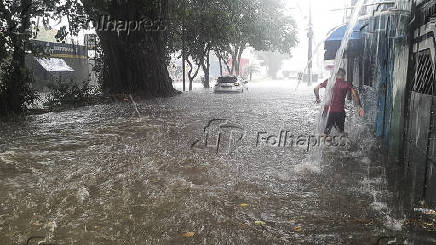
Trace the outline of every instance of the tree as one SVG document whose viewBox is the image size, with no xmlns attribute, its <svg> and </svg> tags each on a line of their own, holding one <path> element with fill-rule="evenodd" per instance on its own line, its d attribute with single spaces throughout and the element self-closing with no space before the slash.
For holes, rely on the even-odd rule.
<svg viewBox="0 0 436 245">
<path fill-rule="evenodd" d="M 267 67 L 267 71 L 269 76 L 274 79 L 277 77 L 277 73 L 281 68 L 283 60 L 284 60 L 290 57 L 289 56 L 278 52 L 261 51 L 256 53 L 259 59 L 263 61 L 262 64 L 263 65 Z"/>
<path fill-rule="evenodd" d="M 222 1 L 198 0 L 177 0 L 175 6 L 171 20 L 171 43 L 175 52 L 182 49 L 183 40 L 185 40 L 185 52 L 195 64 L 189 64 L 191 72 L 196 65 L 200 66 L 205 74 L 204 85 L 205 89 L 209 87 L 210 53 L 219 49 L 221 45 L 229 43 L 226 38 L 226 22 L 222 21 L 226 19 L 223 6 Z M 197 74 L 195 71 L 193 74 Z"/>
<path fill-rule="evenodd" d="M 6 44 L 4 48 L 0 46 L 0 58 L 2 69 L 0 88 L 1 111 L 22 111 L 23 105 L 31 100 L 28 83 L 29 78 L 24 69 L 24 59 L 26 50 L 37 49 L 28 45 L 30 36 L 31 19 L 37 16 L 66 17 L 69 23 L 68 27 L 62 27 L 55 38 L 62 41 L 68 34 L 75 35 L 81 29 L 86 27 L 87 19 L 91 19 L 94 24 L 100 24 L 97 30 L 101 45 L 103 64 L 102 70 L 103 78 L 102 87 L 104 92 L 111 94 L 125 93 L 148 97 L 160 97 L 176 95 L 177 91 L 172 87 L 172 82 L 167 69 L 170 51 L 180 50 L 182 41 L 186 42 L 187 50 L 192 62 L 191 76 L 196 75 L 195 65 L 201 67 L 205 74 L 205 86 L 209 86 L 210 51 L 215 52 L 222 63 L 227 66 L 228 56 L 232 59 L 231 73 L 239 74 L 239 65 L 243 51 L 249 45 L 258 50 L 275 50 L 286 53 L 296 44 L 295 31 L 293 20 L 282 12 L 282 2 L 278 0 L 165 0 L 156 1 L 148 0 L 67 0 L 59 2 L 46 0 L 3 0 L 0 4 L 0 44 Z M 139 30 L 130 31 L 131 23 L 137 27 L 139 21 Z M 105 23 L 100 22 L 107 19 Z"/>
<path fill-rule="evenodd" d="M 228 63 L 229 59 L 230 61 L 231 56 L 230 52 L 228 50 L 224 50 L 220 47 L 216 47 L 214 51 L 217 57 L 218 57 L 220 69 L 220 75 L 223 76 L 223 64 L 224 64 L 226 69 L 229 74 L 232 74 L 232 72 L 231 68 Z"/>
<path fill-rule="evenodd" d="M 83 27 L 84 19 L 78 18 L 81 10 L 95 23 L 100 24 L 99 28 L 96 30 L 103 53 L 103 91 L 110 94 L 117 94 L 121 93 L 132 94 L 143 97 L 159 97 L 174 96 L 177 92 L 172 86 L 172 82 L 167 69 L 168 59 L 167 44 L 167 29 L 169 10 L 169 0 L 153 1 L 131 0 L 127 1 L 121 0 L 83 0 L 83 5 L 77 0 L 68 0 L 65 5 L 67 10 L 70 3 L 79 3 L 74 11 L 70 11 L 66 16 L 71 16 L 70 20 L 71 24 L 70 29 L 72 33 Z M 132 27 L 136 27 L 134 31 L 130 31 Z"/>
<path fill-rule="evenodd" d="M 249 75 L 250 82 L 252 79 L 253 74 L 258 73 L 260 71 L 260 67 L 256 64 L 250 64 L 246 69 L 246 71 Z"/>
<path fill-rule="evenodd" d="M 242 55 L 245 49 L 250 46 L 260 51 L 275 51 L 290 54 L 291 50 L 297 43 L 296 36 L 296 30 L 294 21 L 290 16 L 286 16 L 283 12 L 283 2 L 279 0 L 227 0 L 228 10 L 230 12 L 229 25 L 232 27 L 230 32 L 227 33 L 230 41 L 226 49 L 231 53 L 232 63 L 232 74 L 239 75 L 239 68 Z"/>
<path fill-rule="evenodd" d="M 177 0 L 177 6 L 183 10 L 174 11 L 178 14 L 173 25 L 175 30 L 183 30 L 179 32 L 174 31 L 174 40 L 180 40 L 185 37 L 186 50 L 192 58 L 192 60 L 197 61 L 205 73 L 206 82 L 208 85 L 209 71 L 209 55 L 211 51 L 215 52 L 219 60 L 221 75 L 223 72 L 223 63 L 230 74 L 239 75 L 239 70 L 241 58 L 244 51 L 248 46 L 252 46 L 257 50 L 264 50 L 279 51 L 283 53 L 290 53 L 292 48 L 296 43 L 296 31 L 293 19 L 283 13 L 283 2 L 279 0 L 222 0 L 218 1 L 202 0 Z M 228 66 L 228 60 L 231 60 L 231 67 Z M 181 43 L 181 41 L 175 41 L 174 43 Z M 176 50 L 181 50 L 179 46 Z"/>
<path fill-rule="evenodd" d="M 42 55 L 42 49 L 31 45 L 29 41 L 33 34 L 31 28 L 34 23 L 32 19 L 38 16 L 48 17 L 50 12 L 56 7 L 52 1 L 44 0 L 35 1 L 31 0 L 19 0 L 15 1 L 9 0 L 4 0 L 0 2 L 0 101 L 0 116 L 4 116 L 11 113 L 21 113 L 25 108 L 25 104 L 33 102 L 36 97 L 30 88 L 30 84 L 32 80 L 30 74 L 26 71 L 25 62 L 26 51 L 31 51 L 35 56 Z"/>
</svg>

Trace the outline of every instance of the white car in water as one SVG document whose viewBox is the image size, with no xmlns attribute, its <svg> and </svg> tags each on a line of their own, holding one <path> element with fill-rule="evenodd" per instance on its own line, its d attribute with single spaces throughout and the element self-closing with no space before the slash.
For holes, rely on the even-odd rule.
<svg viewBox="0 0 436 245">
<path fill-rule="evenodd" d="M 243 93 L 247 88 L 247 84 L 248 82 L 242 78 L 234 76 L 227 76 L 223 77 L 219 77 L 216 84 L 214 88 L 214 92 L 216 93 L 227 92 L 236 92 Z"/>
</svg>

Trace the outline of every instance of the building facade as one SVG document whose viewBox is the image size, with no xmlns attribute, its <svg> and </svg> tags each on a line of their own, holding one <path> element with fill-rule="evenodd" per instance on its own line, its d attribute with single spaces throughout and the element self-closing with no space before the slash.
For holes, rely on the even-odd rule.
<svg viewBox="0 0 436 245">
<path fill-rule="evenodd" d="M 349 81 L 360 90 L 368 116 L 367 120 L 373 123 L 375 135 L 380 139 L 389 153 L 390 160 L 395 163 L 390 167 L 395 170 L 394 186 L 401 186 L 401 194 L 402 198 L 401 209 L 410 211 L 415 207 L 424 205 L 430 208 L 436 209 L 436 87 L 435 83 L 436 55 L 436 1 L 430 0 L 399 0 L 395 1 L 366 1 L 358 23 L 360 36 L 355 36 L 352 41 L 361 45 L 356 49 L 352 42 L 348 46 L 344 56 Z M 326 57 L 333 51 L 327 49 Z"/>
<path fill-rule="evenodd" d="M 33 88 L 40 91 L 46 90 L 48 85 L 51 83 L 55 83 L 60 81 L 80 83 L 89 80 L 89 73 L 88 50 L 86 46 L 61 43 L 57 43 L 32 40 L 32 44 L 43 48 L 48 57 L 35 57 L 31 54 L 27 54 L 26 59 L 26 67 L 32 74 L 34 79 Z"/>
</svg>

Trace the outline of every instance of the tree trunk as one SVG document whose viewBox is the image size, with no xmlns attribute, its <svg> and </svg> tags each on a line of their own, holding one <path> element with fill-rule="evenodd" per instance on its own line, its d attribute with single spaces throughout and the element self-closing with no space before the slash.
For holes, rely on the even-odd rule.
<svg viewBox="0 0 436 245">
<path fill-rule="evenodd" d="M 232 73 L 230 66 L 229 68 L 228 60 L 225 60 L 221 53 L 218 51 L 217 50 L 216 54 L 220 60 L 220 66 L 221 66 L 220 68 L 221 76 L 223 76 L 222 65 L 223 62 L 225 66 L 227 70 L 230 76 Z"/>
<path fill-rule="evenodd" d="M 245 48 L 245 44 L 240 44 L 240 46 L 236 45 L 234 45 L 234 49 L 232 52 L 232 74 L 239 76 L 240 74 L 240 63 L 242 55 L 243 52 Z"/>
<path fill-rule="evenodd" d="M 238 49 L 236 49 L 236 60 L 237 58 L 236 64 L 237 62 L 236 67 L 237 67 L 236 71 L 236 75 L 239 76 L 240 74 L 240 64 L 243 52 L 245 50 L 245 46 L 247 46 L 243 43 L 242 42 L 241 46 L 238 47 Z"/>
<path fill-rule="evenodd" d="M 164 59 L 164 54 L 158 48 L 154 38 L 146 37 L 144 39 L 130 38 L 124 40 L 118 37 L 116 33 L 110 32 L 100 32 L 99 35 L 104 55 L 104 63 L 105 67 L 104 71 L 103 90 L 111 94 L 120 93 L 133 94 L 144 97 L 163 97 L 176 95 L 176 91 L 172 88 L 172 81 L 167 70 L 166 63 Z"/>
<path fill-rule="evenodd" d="M 231 69 L 228 64 L 228 61 L 227 61 L 225 62 L 224 62 L 226 66 L 227 70 L 230 76 L 231 74 L 232 76 L 232 72 Z"/>
<path fill-rule="evenodd" d="M 17 113 L 17 114 L 22 112 L 24 108 L 24 103 L 28 101 L 31 94 L 28 83 L 30 79 L 27 77 L 25 65 L 25 45 L 31 36 L 26 32 L 30 27 L 30 8 L 32 4 L 32 0 L 21 0 L 20 6 L 21 10 L 20 21 L 20 27 L 16 30 L 18 33 L 12 35 L 11 39 L 13 47 L 12 59 L 11 63 L 7 69 L 4 80 L 5 84 L 5 88 L 1 97 L 2 108 L 0 108 L 0 114 Z"/>
<path fill-rule="evenodd" d="M 221 55 L 219 51 L 215 50 L 215 55 L 217 56 L 219 63 L 220 72 L 220 76 L 223 76 L 223 66 L 222 62 L 223 60 Z"/>
<path fill-rule="evenodd" d="M 221 59 L 223 60 L 223 64 L 224 63 L 228 73 L 230 76 L 232 73 L 231 68 L 228 63 L 228 60 L 224 60 L 224 59 L 222 56 Z"/>
<path fill-rule="evenodd" d="M 173 88 L 171 79 L 168 72 L 166 62 L 166 41 L 164 31 L 159 31 L 143 30 L 145 28 L 128 33 L 125 31 L 118 32 L 101 30 L 97 31 L 101 44 L 104 56 L 103 85 L 103 90 L 108 93 L 113 94 L 121 93 L 132 94 L 139 96 L 148 98 L 153 97 L 164 97 L 176 95 L 177 91 Z M 138 0 L 132 1 L 112 1 L 107 11 L 113 20 L 134 20 L 143 18 L 144 3 Z M 146 17 L 154 20 L 159 18 L 165 20 L 168 9 L 168 0 L 161 0 L 161 13 L 154 9 L 153 12 L 145 12 Z M 83 2 L 90 4 L 90 1 Z"/>
<path fill-rule="evenodd" d="M 240 59 L 236 58 L 235 65 L 235 75 L 238 76 L 239 76 L 240 65 L 239 60 Z"/>
<path fill-rule="evenodd" d="M 194 68 L 192 62 L 188 59 L 186 60 L 190 68 L 189 72 L 188 70 L 189 87 L 189 91 L 192 91 L 193 87 L 193 81 L 198 74 L 200 67 L 200 65 L 197 65 L 197 68 L 193 75 L 192 73 Z"/>
<path fill-rule="evenodd" d="M 209 53 L 210 55 L 210 50 L 208 50 L 206 54 L 205 61 L 206 62 L 202 62 L 202 66 L 204 73 L 204 82 L 203 84 L 204 88 L 210 88 L 210 60 Z"/>
<path fill-rule="evenodd" d="M 239 76 L 240 76 L 240 64 L 242 56 L 242 54 L 244 50 L 245 49 L 241 46 L 239 50 L 238 56 L 237 59 L 237 71 L 236 75 Z"/>
<path fill-rule="evenodd" d="M 220 56 L 218 56 L 219 62 L 220 74 L 221 78 L 223 75 L 223 71 L 222 60 Z"/>
<path fill-rule="evenodd" d="M 237 70 L 237 66 L 236 68 L 237 62 L 237 55 L 236 53 L 232 53 L 232 64 L 231 75 L 234 75 Z"/>
<path fill-rule="evenodd" d="M 239 52 L 240 48 L 238 47 L 236 47 L 235 52 L 233 59 L 234 67 L 235 67 L 234 74 L 237 76 L 239 76 L 239 61 L 238 63 Z"/>
</svg>

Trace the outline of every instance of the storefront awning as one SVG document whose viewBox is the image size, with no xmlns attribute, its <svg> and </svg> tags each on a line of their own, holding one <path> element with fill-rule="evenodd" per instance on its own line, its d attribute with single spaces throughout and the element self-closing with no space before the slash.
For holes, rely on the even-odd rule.
<svg viewBox="0 0 436 245">
<path fill-rule="evenodd" d="M 324 60 L 335 60 L 337 50 L 339 49 L 342 41 L 343 40 L 348 27 L 348 25 L 343 25 L 333 30 L 325 42 L 325 51 L 326 49 Z M 354 52 L 358 51 L 362 47 L 361 42 L 361 30 L 365 23 L 364 21 L 359 21 L 354 28 L 350 36 L 346 52 Z"/>
<path fill-rule="evenodd" d="M 36 59 L 41 66 L 47 71 L 52 72 L 72 72 L 75 70 L 66 64 L 66 63 L 63 59 L 55 58 L 36 58 Z"/>
<path fill-rule="evenodd" d="M 326 42 L 331 41 L 342 41 L 345 35 L 346 30 L 347 32 L 348 25 L 344 25 L 335 29 L 330 35 L 327 39 Z M 358 23 L 357 23 L 355 27 L 354 26 L 353 31 L 350 37 L 350 40 L 357 40 L 361 38 L 360 35 L 360 30 L 364 24 L 364 22 L 362 21 Z"/>
</svg>

